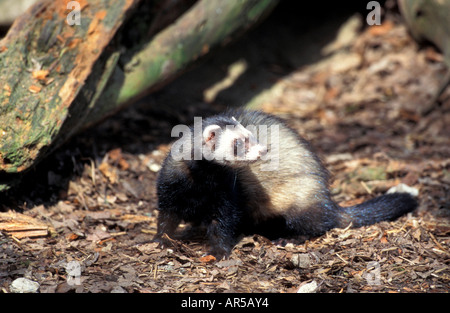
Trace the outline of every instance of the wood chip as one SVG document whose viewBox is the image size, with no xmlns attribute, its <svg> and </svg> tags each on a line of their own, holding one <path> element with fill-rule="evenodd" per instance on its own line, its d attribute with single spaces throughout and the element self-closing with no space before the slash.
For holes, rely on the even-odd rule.
<svg viewBox="0 0 450 313">
<path fill-rule="evenodd" d="M 34 85 L 31 85 L 28 90 L 33 93 L 38 93 L 40 92 L 42 88 L 38 86 Z"/>
<path fill-rule="evenodd" d="M 38 220 L 29 216 L 11 211 L 4 213 L 0 213 L 0 231 L 3 231 L 7 234 L 15 237 L 19 239 L 25 238 L 40 237 L 49 235 L 49 226 Z"/>
</svg>

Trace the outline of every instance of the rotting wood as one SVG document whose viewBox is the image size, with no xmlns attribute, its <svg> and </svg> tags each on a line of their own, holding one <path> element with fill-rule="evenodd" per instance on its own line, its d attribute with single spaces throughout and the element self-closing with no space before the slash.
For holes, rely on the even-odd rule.
<svg viewBox="0 0 450 313">
<path fill-rule="evenodd" d="M 118 1 L 109 1 L 108 6 L 102 6 L 99 1 L 80 1 L 81 11 L 80 25 L 69 26 L 65 21 L 68 13 L 66 1 L 44 0 L 31 7 L 28 11 L 17 19 L 6 36 L 0 43 L 0 59 L 1 63 L 0 76 L 1 85 L 0 102 L 0 169 L 5 185 L 10 181 L 8 173 L 22 172 L 29 168 L 53 146 L 55 138 L 67 138 L 80 126 L 88 111 L 88 103 L 77 101 L 75 106 L 71 105 L 85 85 L 88 78 L 93 70 L 97 72 L 101 69 L 97 62 L 106 47 L 125 18 L 127 12 L 139 0 Z M 58 135 L 62 128 L 67 130 L 63 136 Z M 91 94 L 97 89 L 91 85 Z M 42 71 L 46 71 L 46 75 L 42 75 Z"/>
<path fill-rule="evenodd" d="M 15 212 L 12 211 L 8 212 L 0 212 L 0 230 L 8 235 L 12 236 L 19 239 L 28 238 L 48 236 L 50 233 L 51 228 L 49 226 L 38 220 L 29 216 Z"/>
</svg>

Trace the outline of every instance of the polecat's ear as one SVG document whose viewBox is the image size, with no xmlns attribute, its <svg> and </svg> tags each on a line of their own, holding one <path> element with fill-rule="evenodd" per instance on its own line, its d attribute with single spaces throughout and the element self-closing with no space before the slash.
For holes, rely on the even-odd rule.
<svg viewBox="0 0 450 313">
<path fill-rule="evenodd" d="M 205 128 L 203 132 L 203 139 L 205 143 L 205 144 L 211 148 L 213 148 L 217 142 L 221 134 L 222 130 L 220 126 L 216 125 L 210 125 L 206 127 Z"/>
</svg>

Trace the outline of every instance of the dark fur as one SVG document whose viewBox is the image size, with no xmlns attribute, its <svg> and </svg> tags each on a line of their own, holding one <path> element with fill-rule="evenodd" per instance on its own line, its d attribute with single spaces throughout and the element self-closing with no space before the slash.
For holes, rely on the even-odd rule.
<svg viewBox="0 0 450 313">
<path fill-rule="evenodd" d="M 356 206 L 342 208 L 332 200 L 328 185 L 329 175 L 317 156 L 312 152 L 308 142 L 291 129 L 280 119 L 264 113 L 251 111 L 234 111 L 203 120 L 203 126 L 215 124 L 222 126 L 233 123 L 230 116 L 235 117 L 243 126 L 254 125 L 280 125 L 282 132 L 280 138 L 280 167 L 279 171 L 263 172 L 257 170 L 258 164 L 244 164 L 237 167 L 229 166 L 206 160 L 175 161 L 170 153 L 165 160 L 158 178 L 157 189 L 159 205 L 158 230 L 155 240 L 162 242 L 163 233 L 172 236 L 181 221 L 189 222 L 195 225 L 206 225 L 211 254 L 220 258 L 229 254 L 241 234 L 259 233 L 271 239 L 284 238 L 292 238 L 301 240 L 320 235 L 335 227 L 347 227 L 351 222 L 354 228 L 386 220 L 391 220 L 415 209 L 417 203 L 409 194 L 399 193 L 384 195 Z"/>
</svg>

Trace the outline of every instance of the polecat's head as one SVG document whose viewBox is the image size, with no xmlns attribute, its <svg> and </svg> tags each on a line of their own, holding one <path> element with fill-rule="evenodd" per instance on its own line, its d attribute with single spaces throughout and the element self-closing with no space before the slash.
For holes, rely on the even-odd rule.
<svg viewBox="0 0 450 313">
<path fill-rule="evenodd" d="M 256 161 L 267 153 L 267 147 L 259 143 L 254 133 L 251 132 L 242 125 L 233 117 L 228 123 L 227 125 L 222 125 L 214 124 L 204 127 L 203 132 L 203 157 L 208 160 L 216 162 L 220 164 L 233 165 L 233 164 L 238 165 Z"/>
</svg>

